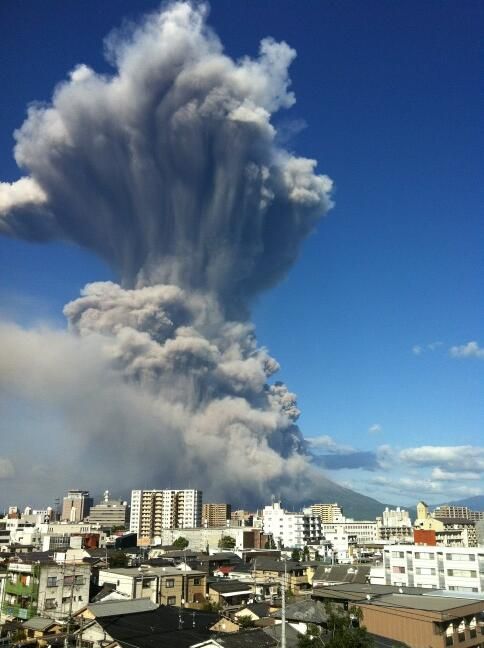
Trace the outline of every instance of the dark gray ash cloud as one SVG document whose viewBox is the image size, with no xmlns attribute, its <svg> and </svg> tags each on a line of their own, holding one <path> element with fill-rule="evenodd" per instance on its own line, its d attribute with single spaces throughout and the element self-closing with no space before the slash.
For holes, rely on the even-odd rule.
<svg viewBox="0 0 484 648">
<path fill-rule="evenodd" d="M 326 482 L 305 453 L 305 443 L 295 423 L 299 414 L 294 395 L 282 384 L 267 385 L 269 380 L 279 365 L 257 342 L 248 317 L 252 298 L 284 277 L 321 216 L 331 207 L 331 179 L 316 173 L 316 161 L 295 156 L 280 146 L 271 116 L 294 103 L 287 69 L 296 54 L 286 43 L 263 39 L 258 58 L 235 61 L 226 55 L 219 40 L 206 24 L 206 7 L 182 2 L 172 4 L 108 36 L 105 49 L 114 69 L 113 75 L 101 75 L 81 64 L 56 88 L 50 105 L 30 107 L 26 121 L 16 133 L 15 159 L 26 175 L 15 183 L 0 183 L 0 233 L 36 241 L 55 239 L 69 240 L 100 254 L 119 273 L 120 285 L 109 282 L 86 285 L 80 298 L 65 306 L 70 333 L 32 332 L 9 326 L 2 332 L 10 343 L 0 356 L 11 372 L 2 374 L 3 388 L 22 398 L 44 401 L 63 411 L 66 433 L 83 438 L 83 452 L 107 462 L 126 464 L 123 452 L 130 451 L 127 473 L 132 480 L 149 479 L 152 486 L 161 486 L 168 480 L 182 482 L 187 474 L 196 475 L 201 487 L 224 493 L 259 491 L 261 498 L 283 487 L 299 497 Z M 86 396 L 84 420 L 75 419 L 75 393 L 85 394 L 89 372 L 82 357 L 94 357 L 92 379 L 99 387 Z M 39 370 L 22 348 L 22 337 L 42 355 L 46 389 L 38 390 Z M 43 336 L 55 336 L 69 351 L 64 359 L 42 342 Z M 119 415 L 131 401 L 138 418 L 126 417 L 136 429 L 126 430 Z M 53 396 L 47 387 L 56 383 L 56 371 L 63 376 L 65 400 Z M 76 376 L 76 357 L 84 369 Z"/>
</svg>

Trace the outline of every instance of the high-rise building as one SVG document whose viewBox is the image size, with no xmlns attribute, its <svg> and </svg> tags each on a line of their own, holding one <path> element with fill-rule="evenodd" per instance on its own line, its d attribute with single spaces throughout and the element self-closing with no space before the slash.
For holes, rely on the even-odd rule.
<svg viewBox="0 0 484 648">
<path fill-rule="evenodd" d="M 341 507 L 336 503 L 316 503 L 310 507 L 312 515 L 320 518 L 322 523 L 330 523 L 343 521 L 343 511 Z"/>
<path fill-rule="evenodd" d="M 136 533 L 141 544 L 149 543 L 155 536 L 161 536 L 161 529 L 189 528 L 200 527 L 202 515 L 202 492 L 197 490 L 158 490 L 133 490 L 131 498 L 131 514 L 130 531 Z"/>
<path fill-rule="evenodd" d="M 205 503 L 202 508 L 202 522 L 203 526 L 212 527 L 219 527 L 227 525 L 231 518 L 231 505 L 224 503 Z"/>
<path fill-rule="evenodd" d="M 81 521 L 86 517 L 87 517 L 93 504 L 93 500 L 90 496 L 88 491 L 80 490 L 69 490 L 67 496 L 63 498 L 62 520 L 73 522 L 77 522 Z"/>
</svg>

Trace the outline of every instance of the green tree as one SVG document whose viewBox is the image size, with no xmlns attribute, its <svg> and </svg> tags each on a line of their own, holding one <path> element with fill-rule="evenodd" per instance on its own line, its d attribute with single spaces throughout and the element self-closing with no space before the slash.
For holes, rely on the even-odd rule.
<svg viewBox="0 0 484 648">
<path fill-rule="evenodd" d="M 113 552 L 108 556 L 108 563 L 110 568 L 119 567 L 128 567 L 128 557 L 126 553 L 120 550 L 117 550 Z"/>
<path fill-rule="evenodd" d="M 308 561 L 309 560 L 310 552 L 308 546 L 305 546 L 303 550 L 303 559 L 304 561 Z"/>
<path fill-rule="evenodd" d="M 369 636 L 365 627 L 358 625 L 362 618 L 362 614 L 359 608 L 352 606 L 349 611 L 345 611 L 338 607 L 328 603 L 326 604 L 327 622 L 326 635 L 324 644 L 326 648 L 374 648 L 374 643 L 371 637 Z"/>
<path fill-rule="evenodd" d="M 276 549 L 276 546 L 272 535 L 271 534 L 265 543 L 265 549 Z"/>
<path fill-rule="evenodd" d="M 291 560 L 299 562 L 301 559 L 301 553 L 299 549 L 296 548 L 292 550 L 291 556 Z"/>
<path fill-rule="evenodd" d="M 189 542 L 185 537 L 179 536 L 173 543 L 173 547 L 177 548 L 175 549 L 183 550 L 187 548 L 189 544 Z"/>
<path fill-rule="evenodd" d="M 234 538 L 226 535 L 227 536 L 222 536 L 218 543 L 218 547 L 221 549 L 225 550 L 229 550 L 234 548 L 236 544 L 236 542 Z"/>
<path fill-rule="evenodd" d="M 242 629 L 248 628 L 255 627 L 255 623 L 253 619 L 248 615 L 242 615 L 238 617 L 237 618 L 237 622 Z"/>
</svg>

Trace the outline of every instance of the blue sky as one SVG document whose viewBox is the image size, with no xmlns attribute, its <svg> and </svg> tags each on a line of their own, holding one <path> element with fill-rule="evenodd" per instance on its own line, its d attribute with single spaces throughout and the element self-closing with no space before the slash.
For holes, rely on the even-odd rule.
<svg viewBox="0 0 484 648">
<path fill-rule="evenodd" d="M 290 71 L 297 104 L 274 120 L 282 132 L 292 132 L 289 148 L 319 161 L 318 169 L 335 180 L 335 207 L 304 246 L 303 253 L 287 278 L 253 305 L 258 338 L 282 364 L 279 377 L 298 395 L 301 427 L 306 437 L 313 437 L 332 478 L 383 501 L 409 504 L 423 498 L 433 503 L 483 493 L 484 449 L 482 445 L 482 372 L 484 365 L 482 322 L 482 169 L 483 132 L 479 128 L 479 37 L 482 32 L 483 4 L 474 2 L 349 2 L 212 1 L 210 19 L 231 57 L 256 54 L 260 39 L 268 35 L 288 42 L 298 53 Z M 137 1 L 9 2 L 0 4 L 0 88 L 0 180 L 13 182 L 20 174 L 11 155 L 14 129 L 22 124 L 28 102 L 49 100 L 55 84 L 81 61 L 100 71 L 109 69 L 102 55 L 102 38 L 126 16 L 135 18 L 158 3 Z M 113 278 L 112 272 L 91 253 L 59 243 L 38 246 L 0 237 L 0 314 L 25 326 L 39 320 L 63 327 L 62 307 L 89 281 Z M 434 449 L 413 452 L 425 445 Z"/>
</svg>

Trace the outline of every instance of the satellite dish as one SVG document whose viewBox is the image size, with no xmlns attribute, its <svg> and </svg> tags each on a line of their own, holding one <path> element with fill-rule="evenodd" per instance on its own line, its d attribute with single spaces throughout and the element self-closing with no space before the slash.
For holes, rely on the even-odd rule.
<svg viewBox="0 0 484 648">
<path fill-rule="evenodd" d="M 398 590 L 399 593 L 402 594 L 403 594 L 403 589 L 400 587 Z"/>
<path fill-rule="evenodd" d="M 371 596 L 372 595 L 368 594 L 367 593 L 366 598 L 369 602 L 371 600 Z"/>
</svg>

